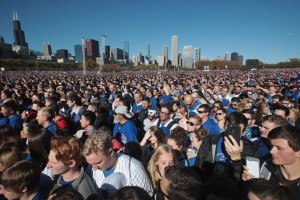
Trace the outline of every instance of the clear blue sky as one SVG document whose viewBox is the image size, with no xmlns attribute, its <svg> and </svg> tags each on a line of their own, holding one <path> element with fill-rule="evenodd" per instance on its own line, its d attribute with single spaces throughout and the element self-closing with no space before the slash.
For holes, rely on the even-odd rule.
<svg viewBox="0 0 300 200">
<path fill-rule="evenodd" d="M 201 56 L 206 56 L 209 60 L 218 56 L 224 57 L 225 52 L 237 52 L 244 56 L 244 60 L 255 58 L 267 63 L 274 63 L 286 61 L 290 58 L 300 58 L 300 0 L 294 0 L 171 0 L 84 0 L 53 0 L 49 1 L 37 0 L 1 0 L 0 7 L 0 33 L 4 38 L 6 43 L 14 43 L 12 21 L 13 11 L 17 11 L 22 28 L 25 32 L 29 48 L 41 52 L 43 44 L 49 42 L 53 50 L 62 49 L 68 49 L 74 56 L 74 45 L 81 43 L 82 36 L 100 41 L 102 33 L 107 36 L 106 44 L 114 48 L 124 48 L 124 41 L 129 41 L 130 51 L 130 57 L 140 52 L 145 55 L 148 41 L 151 46 L 151 57 L 156 58 L 158 53 L 162 53 L 164 45 L 169 45 L 169 58 L 171 54 L 171 35 L 179 35 L 179 52 L 182 52 L 183 46 L 188 45 L 201 48 Z"/>
</svg>

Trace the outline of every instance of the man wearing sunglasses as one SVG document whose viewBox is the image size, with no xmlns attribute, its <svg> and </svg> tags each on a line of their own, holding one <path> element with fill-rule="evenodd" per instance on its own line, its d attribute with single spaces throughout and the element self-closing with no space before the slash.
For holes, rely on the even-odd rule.
<svg viewBox="0 0 300 200">
<path fill-rule="evenodd" d="M 215 123 L 213 119 L 209 117 L 211 109 L 209 105 L 207 104 L 201 104 L 198 109 L 198 111 L 197 109 L 198 115 L 202 121 L 202 126 L 207 130 L 209 134 L 219 134 L 221 130 L 220 129 L 219 125 L 216 122 Z"/>
</svg>

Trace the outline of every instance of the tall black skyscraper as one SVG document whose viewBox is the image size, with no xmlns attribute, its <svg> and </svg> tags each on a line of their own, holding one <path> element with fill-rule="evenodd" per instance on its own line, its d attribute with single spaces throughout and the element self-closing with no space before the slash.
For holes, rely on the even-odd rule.
<svg viewBox="0 0 300 200">
<path fill-rule="evenodd" d="M 13 45 L 15 46 L 19 46 L 28 48 L 28 44 L 26 42 L 25 38 L 25 34 L 23 30 L 21 29 L 21 25 L 16 12 L 13 12 L 13 22 L 14 30 L 13 28 L 14 37 L 15 41 Z"/>
</svg>

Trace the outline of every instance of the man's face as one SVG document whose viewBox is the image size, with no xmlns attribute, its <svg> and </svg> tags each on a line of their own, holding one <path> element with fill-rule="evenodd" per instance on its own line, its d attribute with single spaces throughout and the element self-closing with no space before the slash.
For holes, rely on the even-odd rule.
<svg viewBox="0 0 300 200">
<path fill-rule="evenodd" d="M 36 119 L 39 125 L 42 125 L 47 119 L 46 115 L 45 117 L 44 114 L 42 112 L 38 111 Z"/>
<path fill-rule="evenodd" d="M 90 121 L 86 119 L 86 117 L 85 116 L 81 116 L 80 123 L 81 123 L 81 127 L 84 128 L 88 127 L 88 126 L 90 123 Z"/>
<path fill-rule="evenodd" d="M 226 89 L 222 89 L 221 92 L 221 94 L 224 98 L 227 94 L 228 92 L 228 89 L 224 88 Z"/>
<path fill-rule="evenodd" d="M 285 119 L 288 117 L 286 116 L 284 111 L 282 110 L 275 109 L 273 114 L 279 116 L 283 117 Z"/>
<path fill-rule="evenodd" d="M 11 113 L 10 112 L 8 109 L 2 106 L 1 108 L 1 112 L 4 116 L 9 117 Z"/>
<path fill-rule="evenodd" d="M 5 100 L 6 99 L 6 95 L 3 93 L 1 93 L 1 100 Z"/>
<path fill-rule="evenodd" d="M 288 108 L 290 105 L 290 101 L 284 101 L 286 100 L 282 101 L 282 105 Z"/>
<path fill-rule="evenodd" d="M 67 104 L 70 108 L 74 106 L 75 104 L 75 102 L 70 100 L 67 100 Z"/>
<path fill-rule="evenodd" d="M 237 109 L 239 104 L 238 102 L 232 102 L 231 106 L 232 104 L 232 108 Z"/>
<path fill-rule="evenodd" d="M 111 92 L 115 92 L 115 86 L 114 85 L 110 85 L 109 88 L 110 93 Z"/>
<path fill-rule="evenodd" d="M 148 101 L 142 101 L 142 106 L 144 110 L 147 110 L 149 108 L 150 104 Z"/>
<path fill-rule="evenodd" d="M 200 128 L 201 124 L 198 124 L 197 119 L 193 118 L 190 118 L 187 123 L 187 130 L 190 134 L 191 133 Z"/>
<path fill-rule="evenodd" d="M 204 108 L 199 108 L 197 109 L 198 115 L 201 119 L 202 119 L 206 118 L 209 114 L 210 113 L 206 112 Z"/>
<path fill-rule="evenodd" d="M 110 153 L 107 155 L 106 156 L 103 152 L 99 152 L 97 153 L 93 153 L 87 156 L 85 156 L 87 163 L 91 165 L 94 170 L 98 170 L 96 169 L 102 170 L 102 171 L 110 168 L 112 164 L 111 153 Z"/>
<path fill-rule="evenodd" d="M 267 138 L 270 131 L 276 127 L 276 126 L 275 124 L 268 121 L 264 121 L 262 124 L 261 133 L 261 137 L 266 138 Z"/>
<path fill-rule="evenodd" d="M 220 87 L 218 86 L 214 86 L 214 93 L 216 94 L 220 92 Z"/>
<path fill-rule="evenodd" d="M 170 114 L 168 109 L 164 107 L 162 109 L 161 107 L 160 114 L 160 118 L 162 121 L 166 121 L 170 119 Z"/>
<path fill-rule="evenodd" d="M 192 97 L 194 98 L 194 101 L 199 101 L 200 98 L 198 94 L 196 93 L 192 93 Z"/>
<path fill-rule="evenodd" d="M 114 105 L 116 107 L 120 105 L 120 98 L 115 98 Z"/>
<path fill-rule="evenodd" d="M 51 150 L 48 156 L 48 159 L 47 168 L 49 168 L 53 174 L 54 175 L 62 175 L 69 171 L 70 169 L 70 167 L 65 165 L 65 164 L 62 163 L 62 161 L 58 161 L 55 156 L 56 156 L 56 153 L 55 152 Z"/>
<path fill-rule="evenodd" d="M 12 189 L 10 188 L 6 188 L 1 185 L 0 188 L 0 194 L 3 194 L 4 195 L 6 199 L 10 200 L 17 199 L 21 199 L 19 198 L 23 195 L 16 192 Z"/>
<path fill-rule="evenodd" d="M 142 96 L 139 94 L 134 94 L 134 99 L 136 103 L 140 103 L 142 100 Z"/>
<path fill-rule="evenodd" d="M 273 147 L 272 148 L 270 152 L 272 156 L 272 162 L 277 165 L 291 165 L 295 163 L 299 158 L 299 156 L 300 152 L 295 152 L 289 145 L 287 140 L 283 139 L 272 139 L 271 142 Z"/>
</svg>

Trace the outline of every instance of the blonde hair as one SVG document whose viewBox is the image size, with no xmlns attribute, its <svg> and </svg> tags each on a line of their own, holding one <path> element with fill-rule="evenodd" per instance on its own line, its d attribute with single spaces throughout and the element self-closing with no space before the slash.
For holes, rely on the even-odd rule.
<svg viewBox="0 0 300 200">
<path fill-rule="evenodd" d="M 93 153 L 97 153 L 101 152 L 104 154 L 108 154 L 111 148 L 112 149 L 113 147 L 112 138 L 109 132 L 104 130 L 100 130 L 102 129 L 98 130 L 88 137 L 84 144 L 82 154 L 85 156 L 91 155 Z"/>
<path fill-rule="evenodd" d="M 290 113 L 293 112 L 294 112 L 295 117 L 295 121 L 300 115 L 300 112 L 298 108 L 294 107 L 291 107 L 290 109 L 289 107 Z M 294 120 L 293 118 L 292 120 Z"/>
<path fill-rule="evenodd" d="M 177 112 L 181 114 L 182 114 L 188 119 L 189 118 L 189 114 L 188 109 L 186 106 L 180 106 L 179 105 L 178 110 Z M 184 111 L 186 114 L 184 115 Z"/>
<path fill-rule="evenodd" d="M 165 144 L 160 144 L 154 152 L 148 164 L 148 169 L 151 179 L 153 186 L 156 187 L 156 183 L 161 179 L 162 179 L 162 175 L 159 172 L 158 168 L 156 164 L 159 159 L 159 158 L 162 154 L 171 153 L 173 154 L 174 161 L 174 165 L 177 165 L 178 163 L 175 152 L 174 151 L 169 145 Z"/>
</svg>

